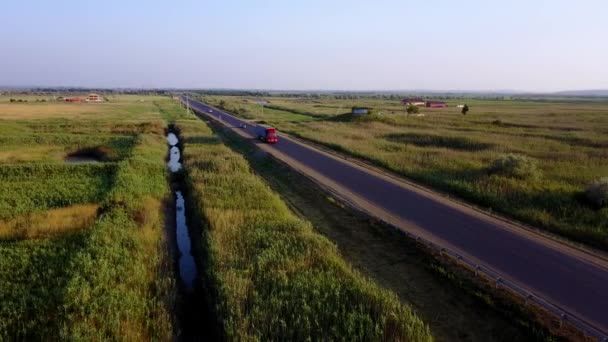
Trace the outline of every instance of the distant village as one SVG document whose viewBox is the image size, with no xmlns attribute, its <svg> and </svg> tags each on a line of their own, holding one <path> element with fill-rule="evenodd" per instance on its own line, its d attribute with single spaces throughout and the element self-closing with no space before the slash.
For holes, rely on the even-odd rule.
<svg viewBox="0 0 608 342">
<path fill-rule="evenodd" d="M 422 98 L 406 98 L 401 101 L 401 104 L 407 107 L 413 106 L 415 107 L 438 108 L 448 108 L 448 102 L 438 101 L 433 101 L 425 100 Z M 371 108 L 354 106 L 351 112 L 353 114 L 369 114 L 372 110 Z M 456 105 L 457 108 L 462 108 L 466 105 Z"/>
<path fill-rule="evenodd" d="M 102 102 L 106 100 L 101 96 L 97 94 L 93 93 L 92 93 L 85 97 L 68 97 L 58 96 L 56 99 L 57 101 L 74 102 L 80 103 L 85 102 Z"/>
<path fill-rule="evenodd" d="M 95 103 L 107 101 L 104 97 L 94 93 L 92 93 L 85 97 L 73 97 L 57 96 L 48 100 L 49 101 L 53 101 L 77 103 L 88 103 L 90 102 Z M 10 98 L 9 102 L 13 103 L 16 102 L 28 102 L 28 99 Z M 47 102 L 48 99 L 44 99 L 37 98 L 34 102 Z"/>
</svg>

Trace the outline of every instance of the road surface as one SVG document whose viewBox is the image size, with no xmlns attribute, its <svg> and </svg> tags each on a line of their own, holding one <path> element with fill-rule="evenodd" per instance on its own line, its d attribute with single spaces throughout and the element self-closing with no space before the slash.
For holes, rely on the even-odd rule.
<svg viewBox="0 0 608 342">
<path fill-rule="evenodd" d="M 260 144 L 261 148 L 312 178 L 358 207 L 403 230 L 422 237 L 439 245 L 450 249 L 498 273 L 501 277 L 554 304 L 590 324 L 608 336 L 608 262 L 604 259 L 531 232 L 430 192 L 404 183 L 279 134 L 279 142 L 275 145 Z M 205 115 L 219 121 L 245 136 L 256 137 L 255 125 L 197 101 L 189 100 L 189 105 L 199 116 Z"/>
</svg>

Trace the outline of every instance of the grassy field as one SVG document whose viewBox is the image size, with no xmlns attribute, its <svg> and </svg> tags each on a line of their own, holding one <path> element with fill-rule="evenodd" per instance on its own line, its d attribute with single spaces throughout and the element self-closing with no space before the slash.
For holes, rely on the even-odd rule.
<svg viewBox="0 0 608 342">
<path fill-rule="evenodd" d="M 376 255 L 365 262 L 355 256 L 373 231 L 354 235 L 337 228 L 317 228 L 293 213 L 275 192 L 251 170 L 248 162 L 213 134 L 209 127 L 166 97 L 118 96 L 97 104 L 69 104 L 61 102 L 11 102 L 0 96 L 0 277 L 0 340 L 171 340 L 179 333 L 174 310 L 178 301 L 173 260 L 165 233 L 165 205 L 170 193 L 165 162 L 167 151 L 165 132 L 168 123 L 175 123 L 180 135 L 191 224 L 199 235 L 194 240 L 198 268 L 224 340 L 290 340 L 315 339 L 366 340 L 432 340 L 431 328 L 409 307 L 411 303 L 441 336 L 460 336 L 468 330 L 480 329 L 470 336 L 497 337 L 495 330 L 474 325 L 452 334 L 450 325 L 438 321 L 432 309 L 424 308 L 427 299 L 414 299 L 416 291 L 426 291 L 428 276 L 420 276 L 419 285 L 401 286 L 411 277 L 405 273 L 396 283 L 390 271 L 378 271 L 377 258 L 385 258 L 386 248 L 376 247 Z M 453 108 L 423 111 L 424 116 L 407 116 L 400 105 L 377 99 L 352 100 L 271 98 L 266 109 L 247 98 L 216 97 L 207 99 L 249 118 L 269 122 L 283 130 L 345 153 L 352 154 L 426 184 L 565 235 L 605 248 L 608 211 L 589 208 L 580 198 L 586 182 L 606 175 L 606 105 L 594 102 L 566 103 L 468 101 L 472 112 L 464 118 Z M 539 177 L 515 178 L 488 172 L 495 158 L 505 153 L 523 154 L 538 161 Z M 361 118 L 343 115 L 353 104 L 376 108 L 377 114 Z M 318 231 L 332 238 L 357 240 L 352 249 L 340 250 Z M 508 336 L 522 336 L 519 330 L 495 317 L 491 326 L 509 332 Z M 363 276 L 349 265 L 340 252 L 367 264 Z M 475 316 L 466 306 L 451 306 L 448 311 Z M 365 277 L 372 275 L 397 295 Z M 72 158 L 85 158 L 88 163 L 71 163 Z"/>
<path fill-rule="evenodd" d="M 256 147 L 233 132 L 214 124 L 215 131 L 226 145 L 243 154 L 256 174 L 260 175 L 281 197 L 297 215 L 311 222 L 315 229 L 336 244 L 341 255 L 360 272 L 396 294 L 403 303 L 409 304 L 429 327 L 436 341 L 549 341 L 554 338 L 535 321 L 533 311 L 520 307 L 508 298 L 499 298 L 492 283 L 488 287 L 476 286 L 470 279 L 470 274 L 460 274 L 460 270 L 451 263 L 445 263 L 445 259 L 422 248 L 416 241 L 364 214 L 352 209 L 322 189 L 311 180 L 267 154 L 259 153 Z M 569 332 L 553 331 L 558 336 L 568 336 Z"/>
<path fill-rule="evenodd" d="M 186 183 L 196 222 L 204 222 L 200 237 L 194 240 L 199 248 L 198 262 L 204 275 L 223 338 L 229 340 L 320 340 L 423 341 L 432 339 L 429 329 L 408 306 L 403 305 L 395 294 L 381 288 L 352 269 L 340 256 L 335 245 L 314 230 L 310 223 L 296 217 L 279 197 L 258 176 L 254 175 L 245 159 L 222 144 L 221 140 L 201 121 L 176 121 L 183 147 L 183 161 L 186 171 Z"/>
<path fill-rule="evenodd" d="M 282 131 L 360 158 L 416 181 L 493 211 L 498 212 L 549 231 L 608 251 L 608 208 L 599 209 L 588 204 L 583 195 L 586 186 L 594 180 L 608 176 L 608 102 L 587 100 L 448 100 L 450 107 L 443 109 L 421 109 L 421 116 L 408 115 L 398 99 L 363 98 L 357 99 L 269 97 L 267 106 L 257 104 L 260 98 L 207 96 L 203 99 L 214 106 L 221 106 L 243 117 L 272 124 Z M 535 173 L 520 177 L 498 172 L 491 172 L 494 161 L 508 154 L 527 156 Z M 373 108 L 376 113 L 366 116 L 355 116 L 347 114 L 354 105 Z M 466 102 L 472 110 L 465 117 L 455 106 Z"/>
<path fill-rule="evenodd" d="M 161 111 L 156 103 L 170 102 L 165 98 L 116 97 L 105 103 L 95 104 L 71 104 L 46 102 L 11 103 L 0 98 L 0 180 L 3 190 L 0 194 L 0 334 L 0 340 L 169 340 L 176 334 L 172 309 L 175 295 L 172 265 L 164 233 L 163 202 L 169 194 L 164 158 L 167 152 L 164 134 L 166 114 Z M 97 163 L 74 164 L 66 163 L 65 158 L 73 154 L 95 158 Z"/>
<path fill-rule="evenodd" d="M 0 340 L 171 340 L 179 333 L 174 310 L 179 307 L 171 251 L 164 230 L 164 205 L 170 195 L 165 160 L 167 147 L 164 134 L 168 123 L 177 121 L 181 134 L 187 177 L 200 222 L 209 225 L 198 246 L 201 277 L 207 283 L 224 339 L 281 339 L 326 338 L 372 340 L 432 340 L 429 328 L 392 293 L 382 289 L 353 270 L 339 255 L 335 246 L 313 230 L 310 224 L 294 216 L 276 194 L 249 170 L 247 162 L 222 144 L 206 125 L 191 115 L 187 115 L 176 102 L 163 98 L 124 96 L 97 104 L 72 104 L 49 102 L 0 103 L 0 180 L 4 186 L 0 200 Z M 75 156 L 87 163 L 68 162 Z"/>
</svg>

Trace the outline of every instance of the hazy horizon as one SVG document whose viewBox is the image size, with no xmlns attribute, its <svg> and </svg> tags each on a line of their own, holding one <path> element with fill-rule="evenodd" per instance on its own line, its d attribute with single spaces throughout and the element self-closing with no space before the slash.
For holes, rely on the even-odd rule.
<svg viewBox="0 0 608 342">
<path fill-rule="evenodd" d="M 318 90 L 353 91 L 546 92 L 608 89 L 608 47 L 602 43 L 608 27 L 603 15 L 608 11 L 608 3 L 597 0 L 574 4 L 566 1 L 538 1 L 531 3 L 519 0 L 499 5 L 476 0 L 456 3 L 438 0 L 421 3 L 409 1 L 334 1 L 328 4 L 317 0 L 291 3 L 269 0 L 252 4 L 242 1 L 215 3 L 208 1 L 181 1 L 177 4 L 157 1 L 135 1 L 124 4 L 116 0 L 105 1 L 102 6 L 94 6 L 71 0 L 53 2 L 31 1 L 26 4 L 15 1 L 4 4 L 0 17 L 0 27 L 4 33 L 0 38 L 0 86 L 13 87 L 170 88 L 289 90 L 294 91 Z"/>
</svg>

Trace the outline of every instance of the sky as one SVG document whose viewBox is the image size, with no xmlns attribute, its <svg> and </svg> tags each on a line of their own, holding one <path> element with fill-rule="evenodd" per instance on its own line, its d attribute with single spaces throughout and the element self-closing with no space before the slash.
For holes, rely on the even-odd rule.
<svg viewBox="0 0 608 342">
<path fill-rule="evenodd" d="M 3 0 L 0 12 L 0 86 L 70 86 L 93 87 L 277 89 L 290 90 L 422 90 L 487 91 L 507 90 L 543 92 L 586 89 L 608 89 L 608 1 L 604 0 L 519 0 L 503 1 L 481 0 L 429 0 L 425 1 L 389 0 L 306 0 L 211 1 L 201 0 L 124 0 L 85 1 L 69 0 Z"/>
</svg>

